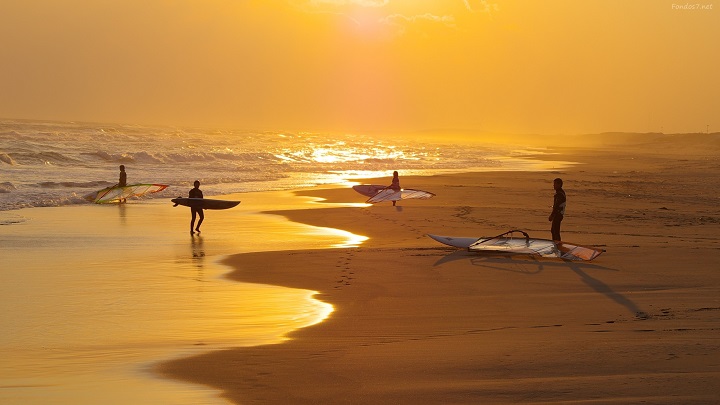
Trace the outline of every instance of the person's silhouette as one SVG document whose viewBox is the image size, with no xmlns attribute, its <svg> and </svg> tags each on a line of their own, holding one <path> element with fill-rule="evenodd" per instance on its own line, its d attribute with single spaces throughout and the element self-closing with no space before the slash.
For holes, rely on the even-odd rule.
<svg viewBox="0 0 720 405">
<path fill-rule="evenodd" d="M 120 164 L 119 169 L 120 169 L 119 180 L 117 186 L 120 187 L 125 187 L 127 184 L 127 176 L 125 170 L 125 166 Z"/>
<path fill-rule="evenodd" d="M 401 191 L 401 189 L 399 181 L 399 175 L 397 171 L 393 171 L 393 178 L 391 184 L 388 188 L 389 188 L 397 192 Z M 396 204 L 396 200 L 393 200 L 393 206 L 397 205 Z"/>
<path fill-rule="evenodd" d="M 118 184 L 114 187 L 125 187 L 127 184 L 127 175 L 125 171 L 125 167 L 124 165 L 120 165 L 119 167 L 120 171 Z M 126 199 L 124 198 L 120 198 L 119 201 L 121 203 L 125 203 Z"/>
<path fill-rule="evenodd" d="M 561 223 L 564 217 L 566 205 L 566 192 L 562 189 L 563 181 L 560 177 L 553 180 L 553 186 L 556 192 L 554 196 L 554 200 L 552 210 L 548 220 L 552 222 L 551 229 L 551 233 L 553 241 L 561 241 L 560 230 Z"/>
<path fill-rule="evenodd" d="M 191 207 L 191 215 L 190 230 L 190 234 L 193 235 L 195 230 L 198 233 L 200 233 L 200 227 L 204 219 L 203 209 L 199 208 Z M 197 179 L 194 183 L 194 188 L 189 191 L 189 198 L 204 198 L 202 192 L 199 187 L 200 183 Z M 200 218 L 196 226 L 193 230 L 195 224 L 196 216 Z"/>
</svg>

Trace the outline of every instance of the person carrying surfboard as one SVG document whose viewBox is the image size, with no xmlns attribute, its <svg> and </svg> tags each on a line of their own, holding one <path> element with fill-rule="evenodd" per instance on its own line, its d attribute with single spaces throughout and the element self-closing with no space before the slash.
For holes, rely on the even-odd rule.
<svg viewBox="0 0 720 405">
<path fill-rule="evenodd" d="M 555 190 L 554 200 L 552 210 L 548 220 L 552 222 L 551 229 L 552 241 L 561 241 L 560 232 L 561 221 L 563 220 L 566 206 L 566 192 L 562 189 L 563 181 L 561 178 L 555 178 L 553 182 L 553 186 Z"/>
<path fill-rule="evenodd" d="M 393 171 L 393 178 L 391 184 L 388 188 L 389 188 L 397 192 L 401 191 L 401 189 L 399 181 L 399 175 L 397 171 Z M 396 200 L 393 200 L 393 206 L 397 205 L 396 204 Z"/>
<path fill-rule="evenodd" d="M 204 219 L 203 209 L 199 208 L 191 207 L 191 213 L 190 234 L 194 236 L 195 230 L 199 235 L 200 231 L 200 227 Z M 194 183 L 194 188 L 189 191 L 188 198 L 204 198 L 202 192 L 199 187 L 200 183 L 197 179 Z M 196 220 L 196 216 L 198 216 L 199 220 L 194 230 L 193 228 Z"/>
</svg>

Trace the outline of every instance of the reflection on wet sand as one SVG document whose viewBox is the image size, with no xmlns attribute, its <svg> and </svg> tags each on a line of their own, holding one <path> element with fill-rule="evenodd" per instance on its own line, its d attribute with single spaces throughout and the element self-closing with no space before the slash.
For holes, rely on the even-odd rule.
<svg viewBox="0 0 720 405">
<path fill-rule="evenodd" d="M 231 346 L 245 346 L 280 342 L 293 330 L 321 321 L 332 311 L 332 307 L 313 298 L 314 291 L 233 282 L 223 276 L 229 269 L 217 263 L 224 255 L 257 250 L 356 244 L 363 239 L 347 232 L 292 223 L 279 216 L 253 213 L 252 206 L 225 211 L 205 222 L 203 234 L 186 239 L 187 211 L 176 210 L 163 201 L 135 201 L 115 206 L 91 205 L 30 210 L 27 222 L 0 227 L 0 255 L 3 259 L 3 282 L 0 287 L 0 323 L 5 331 L 0 336 L 1 379 L 0 404 L 45 404 L 49 397 L 75 404 L 96 404 L 113 397 L 118 403 L 155 404 L 225 403 L 215 390 L 158 378 L 147 370 L 163 359 Z M 284 207 L 300 207 L 307 202 L 285 192 L 243 197 L 248 200 L 276 201 Z"/>
</svg>

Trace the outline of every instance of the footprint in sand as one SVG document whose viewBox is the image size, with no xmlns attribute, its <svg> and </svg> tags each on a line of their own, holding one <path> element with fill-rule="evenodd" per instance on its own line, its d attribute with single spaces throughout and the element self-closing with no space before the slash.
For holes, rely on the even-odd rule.
<svg viewBox="0 0 720 405">
<path fill-rule="evenodd" d="M 347 249 L 344 254 L 338 257 L 335 267 L 341 269 L 339 277 L 334 288 L 338 289 L 344 286 L 349 286 L 354 278 L 354 272 L 350 271 L 351 267 L 350 265 L 352 260 L 354 256 L 354 251 Z"/>
</svg>

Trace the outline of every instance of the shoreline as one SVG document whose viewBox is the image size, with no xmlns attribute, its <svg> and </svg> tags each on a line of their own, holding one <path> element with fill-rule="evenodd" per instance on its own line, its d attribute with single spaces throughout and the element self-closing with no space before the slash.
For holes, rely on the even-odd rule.
<svg viewBox="0 0 720 405">
<path fill-rule="evenodd" d="M 335 208 L 273 212 L 296 222 L 341 229 L 371 237 L 358 248 L 248 253 L 230 256 L 224 262 L 236 269 L 226 276 L 235 281 L 279 285 L 321 292 L 315 298 L 332 304 L 336 311 L 324 322 L 291 332 L 289 341 L 275 345 L 222 350 L 160 364 L 156 370 L 164 376 L 219 388 L 233 403 L 449 403 L 453 402 L 530 403 L 598 401 L 602 403 L 622 403 L 646 400 L 656 403 L 702 403 L 718 399 L 720 347 L 713 338 L 720 328 L 718 320 L 720 281 L 711 268 L 720 260 L 718 240 L 712 229 L 720 221 L 714 211 L 717 192 L 695 194 L 693 207 L 686 206 L 686 191 L 719 168 L 710 161 L 691 158 L 683 162 L 648 154 L 583 150 L 575 153 L 564 150 L 560 154 L 584 163 L 558 172 L 483 172 L 425 177 L 400 177 L 403 186 L 436 192 L 437 197 L 424 201 L 403 201 L 399 207 Z M 565 177 L 570 209 L 563 227 L 563 239 L 584 244 L 605 246 L 608 252 L 589 264 L 513 257 L 479 256 L 447 249 L 424 236 L 427 232 L 469 237 L 500 233 L 508 229 L 524 229 L 541 238 L 549 234 L 547 215 L 552 195 L 551 178 Z M 320 196 L 329 202 L 358 200 L 352 189 L 300 190 L 299 195 Z M 680 262 L 677 252 L 691 249 L 694 253 Z"/>
<path fill-rule="evenodd" d="M 30 208 L 14 214 L 26 220 L 0 228 L 0 254 L 3 258 L 2 273 L 6 281 L 0 287 L 0 320 L 7 332 L 0 337 L 0 353 L 6 366 L 0 375 L 4 389 L 0 391 L 0 402 L 11 404 L 43 404 L 51 397 L 78 404 L 102 403 L 104 398 L 114 398 L 114 402 L 142 404 L 167 403 L 178 404 L 227 403 L 218 399 L 217 390 L 158 377 L 152 370 L 156 362 L 220 348 L 283 342 L 286 333 L 322 318 L 327 308 L 310 299 L 305 291 L 274 286 L 237 283 L 223 276 L 231 270 L 215 261 L 231 253 L 274 250 L 286 243 L 309 249 L 352 242 L 349 235 L 290 222 L 276 215 L 259 214 L 256 208 L 285 209 L 308 206 L 313 198 L 293 196 L 291 192 L 260 192 L 241 196 L 245 204 L 231 210 L 207 212 L 202 235 L 188 236 L 189 209 L 173 207 L 169 199 L 135 202 L 115 206 L 94 204 L 56 207 Z"/>
</svg>

